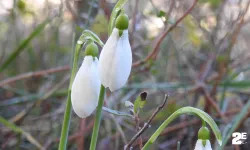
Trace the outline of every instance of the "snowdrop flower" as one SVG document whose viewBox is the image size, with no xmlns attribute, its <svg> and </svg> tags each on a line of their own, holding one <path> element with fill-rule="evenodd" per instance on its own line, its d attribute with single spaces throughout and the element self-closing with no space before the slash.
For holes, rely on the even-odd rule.
<svg viewBox="0 0 250 150">
<path fill-rule="evenodd" d="M 76 75 L 72 85 L 71 96 L 71 100 L 73 109 L 78 116 L 82 118 L 85 118 L 89 116 L 96 108 L 98 104 L 99 91 L 100 89 L 101 84 L 100 79 L 98 73 L 98 60 L 96 56 L 98 55 L 98 47 L 92 42 L 86 47 L 85 54 L 86 55 L 81 66 Z"/>
<path fill-rule="evenodd" d="M 123 86 L 124 86 L 127 81 L 131 71 L 132 61 L 132 56 L 131 49 L 128 36 L 128 19 L 127 15 L 123 14 L 122 14 L 117 17 L 116 22 L 116 26 L 113 30 L 112 33 L 103 48 L 100 55 L 99 70 L 100 78 L 103 85 L 103 86 L 107 87 L 112 91 L 119 89 Z"/>
<path fill-rule="evenodd" d="M 204 127 L 201 127 L 198 133 L 198 139 L 194 150 L 212 150 L 211 145 L 209 140 L 210 134 L 209 129 L 207 127 L 203 126 Z"/>
</svg>

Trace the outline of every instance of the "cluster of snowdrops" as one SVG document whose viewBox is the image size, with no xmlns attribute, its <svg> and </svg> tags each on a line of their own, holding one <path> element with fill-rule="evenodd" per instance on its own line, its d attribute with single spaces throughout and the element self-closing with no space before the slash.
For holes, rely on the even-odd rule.
<svg viewBox="0 0 250 150">
<path fill-rule="evenodd" d="M 95 110 L 98 104 L 100 93 L 101 86 L 108 88 L 113 92 L 123 87 L 126 83 L 129 77 L 131 71 L 132 63 L 132 57 L 131 46 L 130 46 L 128 33 L 129 19 L 127 15 L 122 12 L 115 19 L 115 25 L 110 36 L 105 44 L 102 49 L 98 60 L 99 51 L 97 46 L 94 41 L 90 41 L 86 43 L 85 52 L 85 56 L 81 66 L 76 74 L 72 85 L 71 92 L 71 101 L 74 112 L 81 118 L 85 118 L 91 115 Z M 197 150 L 212 150 L 211 145 L 209 140 L 210 136 L 209 130 L 206 126 L 206 122 L 212 117 L 206 119 L 206 115 L 205 119 L 201 117 L 203 124 L 198 133 L 198 139 L 194 149 Z M 211 126 L 209 122 L 207 123 Z"/>
</svg>

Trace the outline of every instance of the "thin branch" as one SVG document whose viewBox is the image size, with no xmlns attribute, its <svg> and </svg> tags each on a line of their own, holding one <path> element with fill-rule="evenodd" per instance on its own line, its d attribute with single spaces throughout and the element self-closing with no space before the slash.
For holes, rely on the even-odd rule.
<svg viewBox="0 0 250 150">
<path fill-rule="evenodd" d="M 18 75 L 14 77 L 9 78 L 0 82 L 0 87 L 2 87 L 7 84 L 20 80 L 32 77 L 44 76 L 45 75 L 57 72 L 60 72 L 65 71 L 70 69 L 70 68 L 67 64 L 66 66 L 62 66 L 62 67 L 55 68 L 44 70 L 33 72 L 31 72 L 23 74 Z"/>
<path fill-rule="evenodd" d="M 147 122 L 148 123 L 145 123 L 143 128 L 133 137 L 127 145 L 125 145 L 124 149 L 127 150 L 129 150 L 132 145 L 135 141 L 135 140 L 141 136 L 144 131 L 145 133 L 146 129 L 148 129 L 150 126 L 150 124 L 157 114 L 162 110 L 166 103 L 168 98 L 168 96 L 166 93 L 164 100 L 164 102 L 159 106 L 157 108 Z"/>
<path fill-rule="evenodd" d="M 202 86 L 201 89 L 204 95 L 204 97 L 207 101 L 209 104 L 210 102 L 210 104 L 215 110 L 222 119 L 226 122 L 228 122 L 228 120 L 225 116 L 221 111 L 219 107 L 218 107 L 216 103 L 213 99 L 209 94 L 207 90 Z"/>
<path fill-rule="evenodd" d="M 131 38 L 131 44 L 133 47 L 133 40 L 134 42 L 133 38 L 134 40 L 134 35 L 136 23 L 137 19 L 136 20 L 136 15 L 138 10 L 138 6 L 139 0 L 135 0 L 135 6 L 133 11 L 132 22 Z"/>
<path fill-rule="evenodd" d="M 160 37 L 158 41 L 157 39 L 157 41 L 152 52 L 143 60 L 138 61 L 132 64 L 134 65 L 131 66 L 135 67 L 139 66 L 143 64 L 149 60 L 150 59 L 156 56 L 159 51 L 160 46 L 163 41 L 168 34 L 169 33 L 174 29 L 175 29 L 176 26 L 191 12 L 198 1 L 199 0 L 194 0 L 194 2 L 190 8 L 185 12 L 183 16 L 176 21 L 173 25 L 168 28 L 168 30 L 166 30 Z"/>
</svg>

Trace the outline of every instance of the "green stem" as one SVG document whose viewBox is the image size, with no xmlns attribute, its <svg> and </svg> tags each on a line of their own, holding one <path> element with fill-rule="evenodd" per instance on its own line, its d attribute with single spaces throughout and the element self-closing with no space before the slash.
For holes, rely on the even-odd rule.
<svg viewBox="0 0 250 150">
<path fill-rule="evenodd" d="M 71 114 L 72 107 L 71 102 L 71 87 L 74 80 L 75 76 L 77 72 L 79 56 L 81 50 L 83 45 L 83 43 L 81 44 L 77 44 L 75 49 L 74 56 L 73 64 L 71 73 L 69 89 L 68 90 L 68 94 L 67 98 L 66 109 L 65 111 L 63 124 L 61 134 L 59 146 L 58 150 L 66 150 L 67 148 L 67 141 L 69 128 L 70 124 Z"/>
<path fill-rule="evenodd" d="M 105 88 L 102 84 L 100 90 L 99 100 L 96 113 L 95 122 L 92 135 L 91 141 L 90 150 L 95 150 L 96 148 L 96 146 L 98 135 L 100 125 L 102 113 L 102 108 L 104 101 L 105 92 Z"/>
<path fill-rule="evenodd" d="M 178 141 L 177 144 L 177 150 L 180 150 L 180 141 Z"/>
<path fill-rule="evenodd" d="M 187 114 L 191 113 L 192 114 L 197 115 L 209 125 L 213 131 L 220 145 L 221 145 L 221 141 L 222 139 L 220 131 L 218 127 L 214 121 L 208 114 L 201 110 L 193 107 L 182 107 L 176 111 L 165 120 L 161 125 L 153 134 L 147 142 L 142 149 L 143 150 L 149 150 L 151 145 L 153 144 L 164 129 L 175 119 L 179 116 L 183 114 Z"/>
<path fill-rule="evenodd" d="M 206 122 L 202 119 L 201 118 L 202 122 L 202 126 L 205 127 L 206 127 Z"/>
</svg>

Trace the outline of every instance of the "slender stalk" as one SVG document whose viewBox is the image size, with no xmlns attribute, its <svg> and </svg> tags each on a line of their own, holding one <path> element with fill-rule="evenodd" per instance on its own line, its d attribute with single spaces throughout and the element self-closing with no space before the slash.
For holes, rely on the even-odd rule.
<svg viewBox="0 0 250 150">
<path fill-rule="evenodd" d="M 206 127 L 206 122 L 202 119 L 201 118 L 202 122 L 202 126 L 205 127 Z"/>
<path fill-rule="evenodd" d="M 66 107 L 65 111 L 63 124 L 61 134 L 59 146 L 58 150 L 66 150 L 67 146 L 67 142 L 68 134 L 70 123 L 72 107 L 71 102 L 71 87 L 74 80 L 75 76 L 77 72 L 79 55 L 82 48 L 83 44 L 77 44 L 75 49 L 74 56 L 73 64 L 71 74 L 70 80 L 70 84 L 68 89 L 68 93 Z"/>
<path fill-rule="evenodd" d="M 176 111 L 165 120 L 161 125 L 153 134 L 147 142 L 142 149 L 143 150 L 149 150 L 151 145 L 153 144 L 164 129 L 175 119 L 179 116 L 183 114 L 187 114 L 191 113 L 191 114 L 199 116 L 202 120 L 203 120 L 210 126 L 214 133 L 216 137 L 219 144 L 221 145 L 222 141 L 222 137 L 220 131 L 218 127 L 214 121 L 208 114 L 201 110 L 193 107 L 182 107 Z"/>
<path fill-rule="evenodd" d="M 97 142 L 99 129 L 101 120 L 102 112 L 102 108 L 104 101 L 105 92 L 105 88 L 102 84 L 100 90 L 99 100 L 97 108 L 95 120 L 92 136 L 91 141 L 90 150 L 95 150 L 96 148 L 96 144 Z"/>
<path fill-rule="evenodd" d="M 178 141 L 177 144 L 177 150 L 180 150 L 180 141 Z"/>
</svg>

